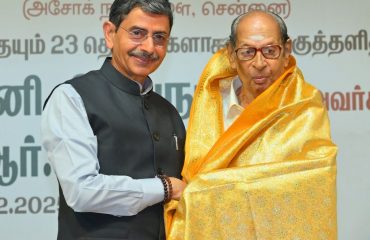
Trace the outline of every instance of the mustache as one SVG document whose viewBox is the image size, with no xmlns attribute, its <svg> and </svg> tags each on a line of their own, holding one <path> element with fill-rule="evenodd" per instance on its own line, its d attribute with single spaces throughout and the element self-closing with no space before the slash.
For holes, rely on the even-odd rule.
<svg viewBox="0 0 370 240">
<path fill-rule="evenodd" d="M 158 60 L 159 58 L 159 56 L 155 53 L 149 53 L 145 51 L 141 51 L 136 49 L 133 50 L 128 53 L 131 56 L 142 58 L 144 58 L 148 59 L 152 61 Z"/>
</svg>

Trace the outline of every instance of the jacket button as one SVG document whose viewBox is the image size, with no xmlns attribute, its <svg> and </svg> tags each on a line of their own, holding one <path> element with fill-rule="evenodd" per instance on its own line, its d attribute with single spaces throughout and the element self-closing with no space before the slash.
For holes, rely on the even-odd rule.
<svg viewBox="0 0 370 240">
<path fill-rule="evenodd" d="M 159 141 L 160 139 L 160 134 L 158 132 L 154 132 L 156 133 L 153 133 L 153 138 L 155 141 Z"/>
<path fill-rule="evenodd" d="M 144 102 L 144 107 L 147 111 L 149 109 L 149 105 L 145 100 Z"/>
</svg>

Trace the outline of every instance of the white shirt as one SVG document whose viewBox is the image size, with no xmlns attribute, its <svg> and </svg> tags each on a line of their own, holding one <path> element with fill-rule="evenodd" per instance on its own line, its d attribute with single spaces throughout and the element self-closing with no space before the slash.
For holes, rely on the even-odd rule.
<svg viewBox="0 0 370 240">
<path fill-rule="evenodd" d="M 223 106 L 223 110 L 224 128 L 225 130 L 230 127 L 230 126 L 239 116 L 243 111 L 244 109 L 240 104 L 236 93 L 238 90 L 242 85 L 241 81 L 238 77 L 232 80 L 221 80 L 220 85 L 220 89 L 222 98 Z"/>
<path fill-rule="evenodd" d="M 89 123 L 87 114 L 82 100 L 80 96 L 70 84 L 63 84 L 55 90 L 50 98 L 42 115 L 42 143 L 47 152 L 48 158 L 51 164 L 60 184 L 67 203 L 75 212 L 91 212 L 109 214 L 117 216 L 128 216 L 135 215 L 139 212 L 147 207 L 163 201 L 164 195 L 164 189 L 160 179 L 156 178 L 146 179 L 133 179 L 128 176 L 112 176 L 99 173 L 99 162 L 97 156 L 97 139 L 94 135 Z M 152 89 L 152 82 L 145 81 L 143 95 Z M 139 83 L 141 91 L 142 87 Z"/>
</svg>

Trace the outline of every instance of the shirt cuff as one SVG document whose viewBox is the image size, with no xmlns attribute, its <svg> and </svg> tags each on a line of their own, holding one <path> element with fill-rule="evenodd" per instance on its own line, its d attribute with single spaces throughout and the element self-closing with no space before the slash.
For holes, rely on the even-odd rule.
<svg viewBox="0 0 370 240">
<path fill-rule="evenodd" d="M 147 204 L 147 206 L 151 206 L 158 203 L 163 201 L 164 199 L 164 188 L 162 183 L 160 179 L 158 178 L 152 178 L 148 179 L 140 179 L 143 189 L 143 202 Z"/>
</svg>

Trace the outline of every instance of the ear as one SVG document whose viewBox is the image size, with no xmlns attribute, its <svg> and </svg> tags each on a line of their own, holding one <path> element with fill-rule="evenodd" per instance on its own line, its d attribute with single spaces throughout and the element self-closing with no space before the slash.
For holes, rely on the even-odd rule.
<svg viewBox="0 0 370 240">
<path fill-rule="evenodd" d="M 111 22 L 109 21 L 105 21 L 103 25 L 103 30 L 106 44 L 107 48 L 112 49 L 114 44 L 114 38 L 116 33 L 116 29 L 115 25 Z"/>
<path fill-rule="evenodd" d="M 228 52 L 228 56 L 231 68 L 235 70 L 237 65 L 236 64 L 237 59 L 236 58 L 236 54 L 234 48 L 233 48 L 231 43 L 229 41 L 226 45 L 227 51 Z"/>
<path fill-rule="evenodd" d="M 284 65 L 286 68 L 289 64 L 289 58 L 292 52 L 292 43 L 291 39 L 288 39 L 286 43 L 285 43 L 283 47 L 284 47 L 284 59 L 285 63 Z"/>
</svg>

